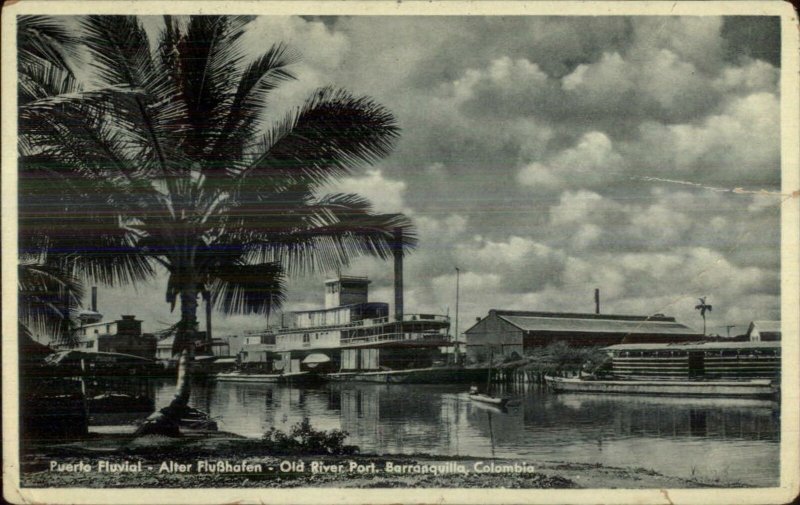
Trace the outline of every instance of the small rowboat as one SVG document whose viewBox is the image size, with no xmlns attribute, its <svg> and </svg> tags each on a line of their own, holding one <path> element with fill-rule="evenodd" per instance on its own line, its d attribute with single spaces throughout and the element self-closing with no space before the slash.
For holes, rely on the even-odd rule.
<svg viewBox="0 0 800 505">
<path fill-rule="evenodd" d="M 500 408 L 502 408 L 506 406 L 510 399 L 508 398 L 496 397 L 489 395 L 481 393 L 469 393 L 469 398 L 474 401 L 490 405 Z"/>
<path fill-rule="evenodd" d="M 470 388 L 468 396 L 473 401 L 503 409 L 505 408 L 510 399 L 506 397 L 497 397 L 492 394 L 492 375 L 492 367 L 493 355 L 490 351 L 488 371 L 487 376 L 486 393 L 480 393 L 477 387 L 473 385 Z"/>
</svg>

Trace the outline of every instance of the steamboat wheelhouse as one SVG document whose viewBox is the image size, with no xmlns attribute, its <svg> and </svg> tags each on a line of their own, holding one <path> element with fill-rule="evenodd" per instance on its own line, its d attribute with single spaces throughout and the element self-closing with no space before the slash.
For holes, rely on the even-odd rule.
<svg viewBox="0 0 800 505">
<path fill-rule="evenodd" d="M 623 379 L 672 379 L 676 380 L 697 379 L 719 380 L 736 379 L 779 378 L 781 369 L 781 355 L 780 342 L 705 342 L 666 344 L 620 344 L 606 348 L 612 358 L 611 371 L 614 376 Z"/>
</svg>

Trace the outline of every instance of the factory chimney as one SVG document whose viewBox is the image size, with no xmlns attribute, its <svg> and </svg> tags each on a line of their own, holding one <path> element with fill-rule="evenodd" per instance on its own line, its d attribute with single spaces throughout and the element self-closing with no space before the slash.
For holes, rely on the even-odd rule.
<svg viewBox="0 0 800 505">
<path fill-rule="evenodd" d="M 596 314 L 600 314 L 600 292 L 599 288 L 595 288 L 595 307 L 596 305 L 595 312 Z"/>
<path fill-rule="evenodd" d="M 91 293 L 91 309 L 93 312 L 97 312 L 97 286 L 92 286 Z"/>
<path fill-rule="evenodd" d="M 393 246 L 394 266 L 394 284 L 395 298 L 394 302 L 395 308 L 395 317 L 396 321 L 402 321 L 404 312 L 403 299 L 403 229 L 398 227 L 394 229 L 394 242 Z"/>
</svg>

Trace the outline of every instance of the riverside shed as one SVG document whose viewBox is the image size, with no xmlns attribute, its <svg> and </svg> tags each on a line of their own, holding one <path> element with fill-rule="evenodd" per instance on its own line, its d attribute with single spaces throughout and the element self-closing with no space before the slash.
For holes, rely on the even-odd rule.
<svg viewBox="0 0 800 505">
<path fill-rule="evenodd" d="M 676 321 L 674 317 L 668 317 L 661 314 L 641 316 L 585 313 L 571 313 L 493 310 L 465 332 L 467 358 L 478 361 L 482 361 L 491 350 L 495 355 L 522 356 L 527 349 L 546 346 L 557 341 L 563 341 L 572 346 L 605 346 L 623 343 L 664 343 L 702 340 L 702 334 Z"/>
</svg>

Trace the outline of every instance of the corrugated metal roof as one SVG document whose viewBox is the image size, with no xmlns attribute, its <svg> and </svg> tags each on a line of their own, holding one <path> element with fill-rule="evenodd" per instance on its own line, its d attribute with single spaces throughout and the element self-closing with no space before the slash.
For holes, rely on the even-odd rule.
<svg viewBox="0 0 800 505">
<path fill-rule="evenodd" d="M 682 324 L 672 321 L 632 321 L 626 320 L 549 317 L 519 316 L 503 315 L 500 318 L 526 331 L 569 332 L 604 333 L 644 334 L 653 335 L 657 334 L 668 335 L 700 335 L 696 331 Z"/>
<path fill-rule="evenodd" d="M 709 342 L 704 342 L 658 343 L 619 344 L 606 347 L 605 350 L 613 351 L 624 350 L 656 350 L 660 349 L 677 350 L 688 350 L 695 349 L 710 350 L 714 349 L 753 348 L 777 348 L 781 346 L 780 342 L 776 341 L 772 342 L 753 342 L 747 341 L 725 342 Z"/>
</svg>

